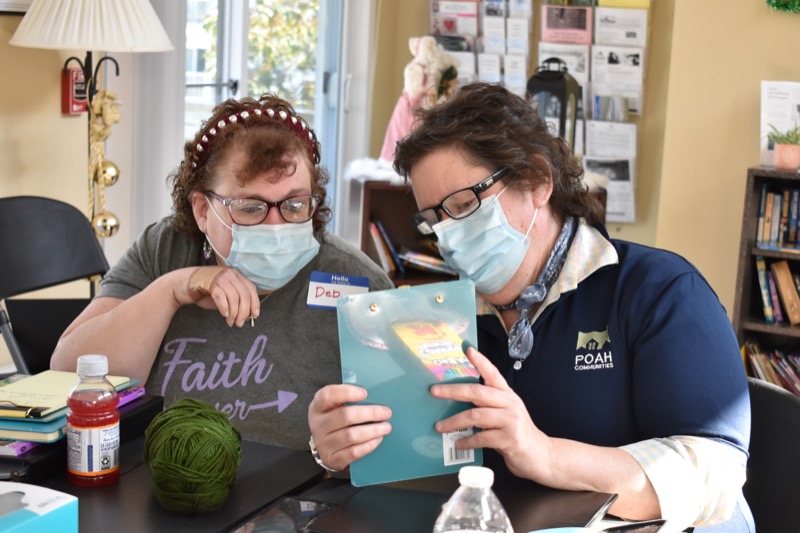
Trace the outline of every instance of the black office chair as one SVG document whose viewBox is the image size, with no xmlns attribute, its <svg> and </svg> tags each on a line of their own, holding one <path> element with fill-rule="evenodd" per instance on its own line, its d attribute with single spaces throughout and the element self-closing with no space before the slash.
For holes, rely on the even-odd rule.
<svg viewBox="0 0 800 533">
<path fill-rule="evenodd" d="M 27 374 L 36 373 L 49 368 L 49 362 L 56 342 L 68 325 L 88 303 L 89 299 L 41 300 L 12 300 L 7 298 L 81 279 L 96 279 L 106 273 L 109 266 L 92 226 L 84 214 L 72 205 L 57 200 L 41 197 L 20 196 L 0 198 L 0 303 L 5 303 L 8 313 L 0 306 L 0 333 L 5 341 L 18 372 Z"/>
<path fill-rule="evenodd" d="M 757 531 L 775 533 L 789 532 L 796 533 L 800 528 L 800 452 L 800 398 L 784 389 L 760 379 L 748 377 L 751 403 L 752 423 L 747 472 L 747 480 L 743 488 L 744 495 L 752 511 Z"/>
</svg>

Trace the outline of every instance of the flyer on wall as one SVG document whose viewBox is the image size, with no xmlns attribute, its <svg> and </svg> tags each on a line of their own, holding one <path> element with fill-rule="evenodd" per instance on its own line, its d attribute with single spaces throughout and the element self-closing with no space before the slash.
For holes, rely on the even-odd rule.
<svg viewBox="0 0 800 533">
<path fill-rule="evenodd" d="M 767 137 L 772 130 L 771 126 L 780 131 L 785 131 L 800 124 L 800 82 L 778 81 L 761 81 L 760 144 L 760 165 L 772 165 L 772 147 Z"/>
</svg>

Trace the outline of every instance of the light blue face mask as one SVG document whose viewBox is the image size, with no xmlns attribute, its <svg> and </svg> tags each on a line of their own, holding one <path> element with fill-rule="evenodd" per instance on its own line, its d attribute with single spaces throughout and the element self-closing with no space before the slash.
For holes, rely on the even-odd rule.
<svg viewBox="0 0 800 533">
<path fill-rule="evenodd" d="M 467 217 L 462 219 L 447 219 L 432 226 L 438 238 L 439 250 L 445 262 L 456 270 L 461 278 L 471 279 L 480 293 L 487 295 L 496 293 L 508 283 L 521 265 L 531 242 L 528 236 L 538 213 L 538 207 L 527 231 L 524 235 L 509 225 L 498 199 L 506 189 L 497 194 L 483 199 L 479 208 Z"/>
<path fill-rule="evenodd" d="M 209 203 L 209 207 L 223 225 L 232 231 L 232 243 L 229 256 L 225 260 L 226 265 L 238 270 L 260 290 L 275 290 L 284 286 L 318 254 L 319 242 L 314 238 L 312 220 L 299 224 L 290 223 L 273 225 L 265 224 L 246 226 L 235 224 L 231 227 L 226 224 Z M 220 257 L 224 257 L 209 240 L 209 244 Z"/>
</svg>

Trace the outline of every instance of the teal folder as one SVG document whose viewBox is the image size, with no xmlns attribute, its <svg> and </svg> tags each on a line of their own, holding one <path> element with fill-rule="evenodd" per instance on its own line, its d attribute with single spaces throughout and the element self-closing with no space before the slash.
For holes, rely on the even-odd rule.
<svg viewBox="0 0 800 533">
<path fill-rule="evenodd" d="M 473 428 L 468 428 L 457 434 L 444 436 L 434 430 L 434 423 L 473 406 L 467 403 L 440 399 L 430 396 L 429 389 L 435 383 L 478 382 L 477 372 L 460 349 L 464 339 L 477 346 L 475 290 L 472 281 L 460 280 L 340 297 L 337 307 L 343 382 L 367 388 L 368 398 L 362 403 L 388 405 L 392 410 L 392 431 L 372 453 L 354 462 L 350 469 L 352 485 L 363 486 L 458 472 L 463 465 L 482 465 L 482 450 L 456 450 L 452 444 L 457 437 L 472 433 Z"/>
</svg>

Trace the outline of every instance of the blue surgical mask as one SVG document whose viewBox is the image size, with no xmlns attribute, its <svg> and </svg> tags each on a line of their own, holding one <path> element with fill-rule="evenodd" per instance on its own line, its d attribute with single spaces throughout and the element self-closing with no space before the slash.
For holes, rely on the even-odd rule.
<svg viewBox="0 0 800 533">
<path fill-rule="evenodd" d="M 319 242 L 314 238 L 312 220 L 299 224 L 280 224 L 274 225 L 262 224 L 251 226 L 243 226 L 236 224 L 228 226 L 209 203 L 209 207 L 223 225 L 232 231 L 232 243 L 229 256 L 225 260 L 226 265 L 235 268 L 256 285 L 259 290 L 275 290 L 284 286 L 318 254 Z M 209 238 L 209 244 L 219 256 L 224 257 L 217 250 Z"/>
<path fill-rule="evenodd" d="M 439 250 L 444 260 L 459 273 L 460 277 L 472 280 L 480 293 L 489 295 L 497 292 L 507 284 L 519 268 L 531 243 L 528 236 L 538 213 L 538 207 L 527 231 L 524 235 L 509 224 L 498 199 L 505 189 L 499 194 L 483 199 L 480 207 L 466 218 L 460 219 L 447 219 L 432 226 L 438 238 Z"/>
</svg>

